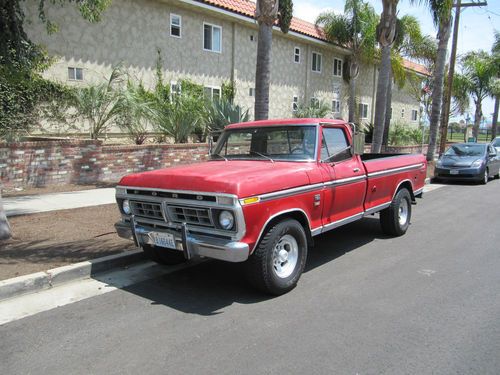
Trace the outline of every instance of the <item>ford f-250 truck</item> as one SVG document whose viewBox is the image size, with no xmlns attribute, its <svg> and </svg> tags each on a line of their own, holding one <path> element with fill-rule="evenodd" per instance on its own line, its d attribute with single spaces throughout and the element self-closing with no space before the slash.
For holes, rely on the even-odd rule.
<svg viewBox="0 0 500 375">
<path fill-rule="evenodd" d="M 350 126 L 343 121 L 326 119 L 288 119 L 250 122 L 226 126 L 207 162 L 129 175 L 122 178 L 116 189 L 116 199 L 123 218 L 115 225 L 119 236 L 133 240 L 154 261 L 165 264 L 175 264 L 198 256 L 234 262 L 245 262 L 249 279 L 255 286 L 268 293 L 280 295 L 295 287 L 305 267 L 308 250 L 313 244 L 314 237 L 330 230 L 372 214 L 379 213 L 382 232 L 394 236 L 404 235 L 410 223 L 412 203 L 422 195 L 426 173 L 426 161 L 423 155 L 371 154 L 360 155 L 354 152 L 353 133 Z"/>
</svg>

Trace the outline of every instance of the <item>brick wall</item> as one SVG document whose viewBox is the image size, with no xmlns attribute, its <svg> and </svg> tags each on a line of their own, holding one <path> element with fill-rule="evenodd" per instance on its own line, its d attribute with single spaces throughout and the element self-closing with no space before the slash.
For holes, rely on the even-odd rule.
<svg viewBox="0 0 500 375">
<path fill-rule="evenodd" d="M 116 182 L 123 176 L 130 173 L 151 170 L 181 164 L 198 162 L 206 159 L 208 148 L 206 144 L 107 146 L 98 141 L 52 141 L 50 142 L 25 142 L 6 145 L 0 143 L 0 174 L 1 184 L 8 188 L 19 187 L 36 187 L 60 184 L 90 184 L 98 182 Z"/>
<path fill-rule="evenodd" d="M 48 185 L 67 184 L 91 184 L 99 182 L 116 182 L 123 176 L 127 174 L 202 161 L 207 159 L 208 145 L 201 144 L 105 146 L 99 141 L 47 141 L 45 142 L 26 142 L 10 144 L 0 144 L 0 184 L 7 188 L 24 187 L 39 187 Z M 401 147 L 387 147 L 385 152 L 394 153 L 421 153 L 422 146 L 403 146 Z M 365 151 L 369 153 L 370 145 L 366 145 Z M 428 146 L 424 146 L 425 153 Z"/>
</svg>

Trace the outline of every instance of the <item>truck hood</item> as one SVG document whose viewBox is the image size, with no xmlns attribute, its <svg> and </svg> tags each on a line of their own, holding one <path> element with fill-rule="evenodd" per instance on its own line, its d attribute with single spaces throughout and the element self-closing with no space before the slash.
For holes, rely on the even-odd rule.
<svg viewBox="0 0 500 375">
<path fill-rule="evenodd" d="M 119 185 L 124 186 L 172 190 L 186 190 L 198 192 L 212 192 L 233 194 L 241 198 L 292 188 L 309 184 L 308 172 L 314 168 L 315 163 L 293 162 L 247 161 L 234 160 L 226 161 L 218 160 L 158 170 L 128 175 L 122 178 Z"/>
</svg>

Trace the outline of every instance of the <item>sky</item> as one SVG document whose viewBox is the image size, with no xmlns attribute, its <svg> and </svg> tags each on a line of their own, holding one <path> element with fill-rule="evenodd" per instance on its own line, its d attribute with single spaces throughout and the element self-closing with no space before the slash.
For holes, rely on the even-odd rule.
<svg viewBox="0 0 500 375">
<path fill-rule="evenodd" d="M 458 54 L 462 54 L 469 51 L 482 49 L 490 52 L 493 41 L 494 30 L 500 31 L 500 0 L 487 0 L 488 5 L 481 7 L 470 7 L 462 10 L 460 18 L 460 25 L 458 39 Z M 314 23 L 317 16 L 324 11 L 334 11 L 339 13 L 343 13 L 344 0 L 294 0 L 294 15 L 298 17 Z M 411 14 L 419 19 L 423 32 L 436 37 L 436 30 L 433 24 L 432 19 L 428 10 L 424 5 L 410 5 L 410 0 L 400 0 L 398 6 L 398 11 L 400 16 Z M 483 113 L 489 120 L 493 111 L 493 100 L 487 99 L 483 105 Z M 376 11 L 380 14 L 382 10 L 382 0 L 368 0 L 374 7 Z M 462 3 L 478 2 L 480 0 L 462 0 Z M 450 41 L 449 52 L 451 49 L 451 37 Z M 473 112 L 471 108 L 471 117 L 473 117 Z"/>
</svg>

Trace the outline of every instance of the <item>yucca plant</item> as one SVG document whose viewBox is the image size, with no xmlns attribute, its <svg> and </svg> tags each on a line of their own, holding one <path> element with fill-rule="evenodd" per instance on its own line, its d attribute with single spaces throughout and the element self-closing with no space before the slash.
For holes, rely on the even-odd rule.
<svg viewBox="0 0 500 375">
<path fill-rule="evenodd" d="M 233 123 L 247 122 L 249 119 L 249 110 L 237 105 L 226 99 L 222 98 L 221 99 L 207 102 L 207 131 L 213 131 L 222 130 L 226 126 Z"/>
</svg>

